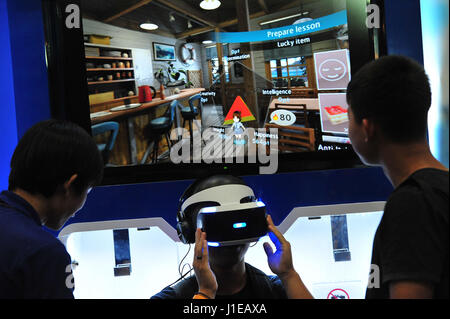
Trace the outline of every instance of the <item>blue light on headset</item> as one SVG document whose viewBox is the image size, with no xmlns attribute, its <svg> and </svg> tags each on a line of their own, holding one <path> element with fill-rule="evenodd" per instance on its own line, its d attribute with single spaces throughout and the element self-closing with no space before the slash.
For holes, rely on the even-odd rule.
<svg viewBox="0 0 450 319">
<path fill-rule="evenodd" d="M 221 245 L 219 243 L 215 242 L 208 242 L 208 246 L 214 247 L 218 247 Z"/>
<path fill-rule="evenodd" d="M 241 223 L 237 223 L 233 224 L 233 228 L 237 229 L 242 228 L 244 228 L 248 225 L 244 222 L 239 222 Z"/>
<path fill-rule="evenodd" d="M 265 207 L 266 206 L 265 203 L 260 200 L 259 199 L 256 203 L 257 206 L 260 207 Z"/>
</svg>

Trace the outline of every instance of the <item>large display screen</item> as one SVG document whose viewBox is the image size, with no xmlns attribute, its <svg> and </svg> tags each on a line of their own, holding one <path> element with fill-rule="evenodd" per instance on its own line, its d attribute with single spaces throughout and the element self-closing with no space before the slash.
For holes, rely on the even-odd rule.
<svg viewBox="0 0 450 319">
<path fill-rule="evenodd" d="M 274 0 L 221 1 L 219 8 L 207 10 L 198 5 L 200 1 L 130 1 L 80 0 L 85 72 L 84 83 L 87 87 L 91 128 L 107 167 L 163 167 L 167 170 L 178 165 L 211 165 L 260 164 L 259 174 L 276 174 L 286 155 L 331 161 L 334 154 L 341 152 L 353 154 L 348 136 L 346 89 L 355 69 L 374 57 L 368 46 L 369 32 L 365 24 L 365 1 L 329 0 L 300 1 Z"/>
</svg>

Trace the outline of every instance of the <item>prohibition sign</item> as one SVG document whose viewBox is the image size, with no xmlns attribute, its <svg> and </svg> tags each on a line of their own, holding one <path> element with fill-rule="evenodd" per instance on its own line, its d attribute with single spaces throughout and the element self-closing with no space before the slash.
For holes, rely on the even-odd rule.
<svg viewBox="0 0 450 319">
<path fill-rule="evenodd" d="M 328 294 L 327 299 L 350 299 L 348 294 L 345 290 L 341 289 L 334 289 Z"/>
</svg>

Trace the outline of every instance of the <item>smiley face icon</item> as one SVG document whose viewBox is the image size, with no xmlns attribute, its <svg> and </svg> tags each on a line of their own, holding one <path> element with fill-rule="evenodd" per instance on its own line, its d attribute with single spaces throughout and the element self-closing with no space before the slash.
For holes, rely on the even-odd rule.
<svg viewBox="0 0 450 319">
<path fill-rule="evenodd" d="M 337 59 L 327 59 L 320 64 L 319 69 L 319 73 L 321 78 L 327 81 L 329 81 L 333 82 L 338 81 L 344 78 L 347 73 L 347 68 L 345 64 L 341 61 Z"/>
</svg>

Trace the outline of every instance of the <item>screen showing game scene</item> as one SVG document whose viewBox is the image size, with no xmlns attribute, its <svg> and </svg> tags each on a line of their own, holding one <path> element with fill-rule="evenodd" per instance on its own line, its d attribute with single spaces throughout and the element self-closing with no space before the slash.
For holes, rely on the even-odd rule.
<svg viewBox="0 0 450 319">
<path fill-rule="evenodd" d="M 351 65 L 346 0 L 312 0 L 296 1 L 274 0 L 223 1 L 176 1 L 170 0 L 140 1 L 82 0 L 82 7 L 86 69 L 92 130 L 107 166 L 154 165 L 161 163 L 229 163 L 256 160 L 275 154 L 331 151 L 349 149 L 346 89 L 351 77 Z"/>
</svg>

